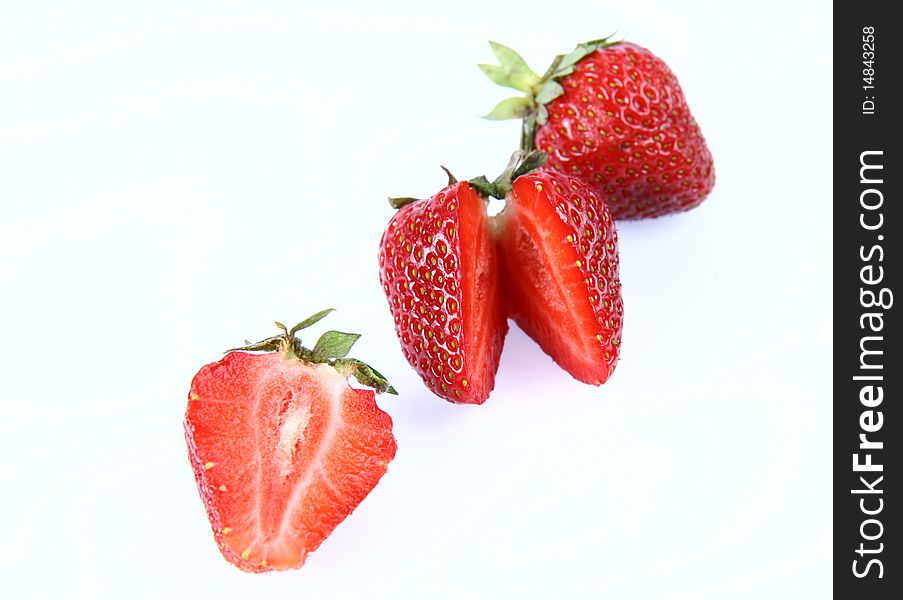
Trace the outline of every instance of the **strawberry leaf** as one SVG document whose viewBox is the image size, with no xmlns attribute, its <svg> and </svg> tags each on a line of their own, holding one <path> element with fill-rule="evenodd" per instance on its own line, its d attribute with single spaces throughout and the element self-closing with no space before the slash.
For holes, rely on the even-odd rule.
<svg viewBox="0 0 903 600">
<path fill-rule="evenodd" d="M 285 339 L 284 335 L 277 335 L 255 343 L 245 340 L 245 345 L 240 347 L 227 350 L 226 353 L 238 351 L 252 352 L 259 351 L 263 351 L 270 352 L 275 351 L 281 348 Z"/>
<path fill-rule="evenodd" d="M 516 167 L 511 177 L 512 182 L 521 176 L 538 168 L 546 162 L 547 158 L 547 153 L 540 151 L 534 150 L 527 153 Z"/>
<path fill-rule="evenodd" d="M 501 65 L 485 64 L 485 63 L 477 65 L 490 80 L 499 85 L 506 87 L 513 87 L 509 81 L 509 75 Z"/>
<path fill-rule="evenodd" d="M 542 125 L 546 123 L 548 119 L 548 110 L 545 105 L 541 105 L 538 110 L 535 117 L 534 129 L 536 124 Z M 532 145 L 529 147 L 532 148 Z"/>
<path fill-rule="evenodd" d="M 408 197 L 389 197 L 388 201 L 391 207 L 395 209 L 399 209 L 411 203 L 422 201 L 420 198 Z M 447 176 L 447 186 L 450 186 L 458 182 L 457 178 L 445 166 L 441 165 L 439 166 Z"/>
<path fill-rule="evenodd" d="M 491 197 L 498 197 L 498 192 L 494 184 L 487 179 L 485 175 L 481 175 L 468 181 L 469 185 L 476 190 L 479 195 L 485 198 Z"/>
<path fill-rule="evenodd" d="M 564 56 L 559 63 L 555 73 L 556 76 L 560 77 L 571 73 L 575 64 L 589 53 L 586 44 L 580 44 L 570 53 Z"/>
<path fill-rule="evenodd" d="M 451 173 L 449 169 L 442 165 L 440 165 L 440 167 L 446 174 L 448 178 L 448 183 L 446 184 L 450 186 L 454 184 L 458 181 L 456 177 Z"/>
<path fill-rule="evenodd" d="M 540 77 L 530 69 L 522 57 L 513 50 L 501 44 L 490 41 L 492 49 L 500 64 L 496 65 L 483 64 L 479 65 L 480 69 L 494 82 L 500 85 L 518 90 L 529 94 L 536 85 L 540 83 Z"/>
<path fill-rule="evenodd" d="M 318 312 L 295 325 L 288 333 L 289 336 L 292 336 L 299 331 L 313 325 L 335 310 L 336 309 L 330 308 Z M 280 328 L 285 329 L 284 325 L 277 324 Z"/>
<path fill-rule="evenodd" d="M 363 385 L 374 388 L 377 393 L 386 393 L 397 395 L 397 391 L 387 380 L 383 375 L 365 363 L 356 359 L 340 358 L 335 360 L 333 365 L 340 374 L 347 376 L 354 376 L 357 381 Z"/>
<path fill-rule="evenodd" d="M 528 112 L 532 104 L 531 98 L 525 97 L 513 97 L 502 101 L 497 104 L 490 113 L 484 116 L 485 119 L 494 120 L 521 119 Z"/>
<path fill-rule="evenodd" d="M 315 362 L 320 362 L 331 359 L 342 358 L 346 356 L 354 344 L 361 336 L 358 334 L 346 333 L 332 330 L 323 333 L 317 341 L 312 351 L 312 356 Z"/>
<path fill-rule="evenodd" d="M 603 38 L 579 44 L 572 52 L 560 58 L 554 71 L 553 77 L 558 78 L 565 76 L 573 72 L 574 65 L 582 59 L 597 50 L 618 44 L 621 40 L 608 41 L 615 35 L 613 34 Z"/>
<path fill-rule="evenodd" d="M 552 79 L 545 82 L 540 90 L 537 94 L 535 99 L 540 105 L 544 105 L 556 98 L 564 93 L 563 87 L 556 81 Z"/>
<path fill-rule="evenodd" d="M 389 203 L 392 208 L 398 209 L 409 204 L 420 201 L 422 199 L 411 197 L 389 197 L 388 200 Z"/>
</svg>

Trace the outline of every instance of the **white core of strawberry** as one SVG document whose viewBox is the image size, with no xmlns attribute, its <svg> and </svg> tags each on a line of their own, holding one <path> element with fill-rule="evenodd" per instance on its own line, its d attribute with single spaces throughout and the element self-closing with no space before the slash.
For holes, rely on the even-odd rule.
<svg viewBox="0 0 903 600">
<path fill-rule="evenodd" d="M 333 367 L 320 363 L 312 368 L 318 372 L 316 380 L 323 386 L 323 393 L 329 397 L 331 410 L 325 433 L 316 453 L 303 476 L 296 484 L 290 496 L 280 525 L 278 539 L 273 541 L 282 542 L 291 537 L 291 525 L 294 513 L 303 502 L 307 490 L 314 479 L 318 477 L 331 487 L 332 483 L 328 478 L 322 465 L 327 452 L 333 445 L 337 433 L 346 426 L 341 414 L 342 406 L 341 399 L 343 394 L 348 388 L 347 380 L 335 371 Z"/>
<path fill-rule="evenodd" d="M 275 453 L 279 466 L 280 475 L 286 478 L 291 472 L 295 449 L 304 441 L 304 435 L 311 416 L 311 408 L 309 400 L 297 400 L 294 392 L 292 392 L 286 412 L 279 429 L 279 437 Z"/>
</svg>

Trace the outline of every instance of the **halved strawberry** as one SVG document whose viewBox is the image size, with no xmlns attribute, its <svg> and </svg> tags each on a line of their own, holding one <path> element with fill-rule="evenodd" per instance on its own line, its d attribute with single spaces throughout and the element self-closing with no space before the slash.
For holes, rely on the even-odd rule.
<svg viewBox="0 0 903 600">
<path fill-rule="evenodd" d="M 604 201 L 586 184 L 579 179 L 547 170 L 539 170 L 517 177 L 507 195 L 507 204 L 500 216 L 499 239 L 510 317 L 562 367 L 578 380 L 597 385 L 605 382 L 613 371 L 618 359 L 622 326 L 623 306 L 618 272 L 619 262 L 615 224 Z"/>
<path fill-rule="evenodd" d="M 380 278 L 394 319 L 396 332 L 405 357 L 431 391 L 451 402 L 477 404 L 483 403 L 494 386 L 495 375 L 508 326 L 500 295 L 498 280 L 498 260 L 484 200 L 468 182 L 457 182 L 451 177 L 449 185 L 427 200 L 397 199 L 392 203 L 398 210 L 387 226 L 381 239 L 379 254 Z"/>
<path fill-rule="evenodd" d="M 184 426 L 191 464 L 216 540 L 224 557 L 242 570 L 257 572 L 301 567 L 307 557 L 380 481 L 396 451 L 391 418 L 376 405 L 374 390 L 350 388 L 347 379 L 352 375 L 378 392 L 395 392 L 380 374 L 358 360 L 344 358 L 358 335 L 331 331 L 324 334 L 312 350 L 303 347 L 294 334 L 329 313 L 324 310 L 280 335 L 229 353 L 220 361 L 204 366 L 192 380 Z"/>
</svg>

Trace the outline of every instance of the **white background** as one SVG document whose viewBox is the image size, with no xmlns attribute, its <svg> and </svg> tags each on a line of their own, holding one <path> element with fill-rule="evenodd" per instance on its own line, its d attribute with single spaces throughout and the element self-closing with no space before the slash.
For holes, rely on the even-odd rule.
<svg viewBox="0 0 903 600">
<path fill-rule="evenodd" d="M 3 3 L 0 9 L 0 321 L 2 369 L 0 595 L 11 598 L 651 598 L 655 599 L 824 598 L 830 593 L 831 523 L 831 210 L 832 20 L 829 2 L 553 2 L 346 3 L 155 2 Z M 430 395 L 401 356 L 378 280 L 376 258 L 379 235 L 391 214 L 386 195 L 431 195 L 443 185 L 440 162 L 462 177 L 499 173 L 517 141 L 517 125 L 477 119 L 505 95 L 474 67 L 493 58 L 486 39 L 508 43 L 541 71 L 554 54 L 615 30 L 661 55 L 677 74 L 715 157 L 718 181 L 710 199 L 692 213 L 620 226 L 625 319 L 622 360 L 612 381 L 601 388 L 584 386 L 559 369 L 515 327 L 508 336 L 495 391 L 483 407 L 452 406 Z M 272 334 L 272 319 L 293 322 L 329 305 L 339 308 L 327 325 L 365 334 L 353 352 L 386 373 L 402 394 L 378 400 L 394 419 L 399 451 L 384 480 L 299 571 L 261 576 L 243 574 L 219 557 L 186 458 L 181 421 L 191 376 L 227 348 Z"/>
</svg>

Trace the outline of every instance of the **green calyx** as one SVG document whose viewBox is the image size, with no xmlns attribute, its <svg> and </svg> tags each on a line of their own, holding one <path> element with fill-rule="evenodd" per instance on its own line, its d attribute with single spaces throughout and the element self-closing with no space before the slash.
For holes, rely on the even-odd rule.
<svg viewBox="0 0 903 600">
<path fill-rule="evenodd" d="M 253 343 L 247 341 L 245 346 L 228 350 L 227 352 L 239 351 L 252 352 L 280 352 L 286 360 L 300 360 L 309 364 L 328 364 L 345 376 L 354 376 L 359 383 L 372 388 L 378 393 L 386 393 L 397 395 L 397 391 L 389 383 L 383 375 L 362 361 L 346 357 L 355 342 L 360 338 L 360 334 L 348 333 L 331 330 L 322 334 L 312 349 L 304 347 L 300 338 L 296 336 L 298 332 L 313 325 L 335 310 L 331 308 L 317 312 L 290 329 L 278 321 L 274 323 L 284 333 Z"/>
<path fill-rule="evenodd" d="M 504 200 L 514 181 L 519 177 L 542 166 L 547 158 L 546 153 L 534 150 L 528 151 L 517 150 L 511 157 L 505 170 L 494 180 L 490 182 L 483 174 L 466 182 L 481 196 L 485 199 L 492 197 Z M 422 199 L 407 197 L 389 197 L 389 203 L 393 208 L 398 209 L 412 203 L 421 201 Z M 459 182 L 446 167 L 439 165 L 448 177 L 448 186 Z"/>
<path fill-rule="evenodd" d="M 501 100 L 485 118 L 493 120 L 522 119 L 523 123 L 521 142 L 521 149 L 527 152 L 534 149 L 535 128 L 547 122 L 548 112 L 545 105 L 565 92 L 558 80 L 572 73 L 577 62 L 597 50 L 618 44 L 621 40 L 611 40 L 612 36 L 580 44 L 569 54 L 556 56 L 545 73 L 541 76 L 532 71 L 521 56 L 513 50 L 503 45 L 489 41 L 499 65 L 479 64 L 479 68 L 496 84 L 520 91 L 525 95 Z"/>
<path fill-rule="evenodd" d="M 409 204 L 420 201 L 422 199 L 410 197 L 389 197 L 388 202 L 393 208 L 398 209 Z M 450 186 L 458 182 L 457 178 L 444 166 L 440 164 L 440 168 L 444 171 L 448 178 L 447 186 Z"/>
<path fill-rule="evenodd" d="M 500 199 L 505 199 L 514 181 L 519 177 L 542 166 L 547 158 L 546 153 L 534 150 L 527 152 L 518 149 L 512 155 L 506 168 L 496 179 L 491 182 L 483 175 L 467 181 L 483 198 L 494 197 Z"/>
</svg>

